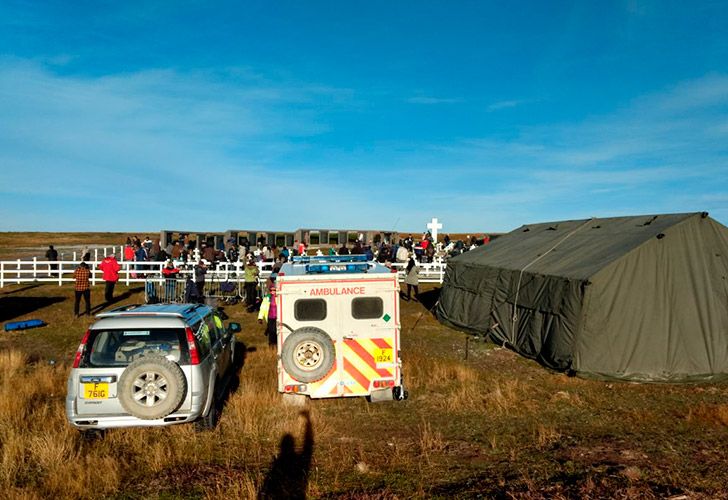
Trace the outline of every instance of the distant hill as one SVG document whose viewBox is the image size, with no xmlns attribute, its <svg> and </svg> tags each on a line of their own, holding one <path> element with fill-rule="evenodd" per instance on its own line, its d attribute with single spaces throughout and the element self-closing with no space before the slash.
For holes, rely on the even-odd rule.
<svg viewBox="0 0 728 500">
<path fill-rule="evenodd" d="M 86 245 L 116 246 L 123 245 L 127 237 L 135 234 L 143 238 L 148 234 L 146 233 L 86 232 L 0 232 L 0 260 L 24 259 L 35 257 L 44 258 L 48 245 L 53 245 L 61 252 L 70 253 L 81 250 Z M 159 236 L 155 233 L 148 235 L 153 238 Z"/>
</svg>

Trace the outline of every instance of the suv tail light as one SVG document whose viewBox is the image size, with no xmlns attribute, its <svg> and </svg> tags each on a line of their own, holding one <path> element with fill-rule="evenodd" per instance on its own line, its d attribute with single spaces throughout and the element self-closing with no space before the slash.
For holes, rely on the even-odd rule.
<svg viewBox="0 0 728 500">
<path fill-rule="evenodd" d="M 88 339 L 90 335 L 90 329 L 87 329 L 76 352 L 73 364 L 73 368 L 78 368 L 80 364 L 81 359 L 85 350 Z"/>
<path fill-rule="evenodd" d="M 200 361 L 198 350 L 195 341 L 194 333 L 190 327 L 186 327 L 185 331 L 188 344 L 188 348 L 189 352 L 191 365 L 199 365 Z"/>
</svg>

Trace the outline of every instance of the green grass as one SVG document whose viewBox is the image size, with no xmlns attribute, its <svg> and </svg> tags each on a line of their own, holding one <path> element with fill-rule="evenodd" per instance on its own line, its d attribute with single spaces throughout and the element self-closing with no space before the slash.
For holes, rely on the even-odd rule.
<svg viewBox="0 0 728 500">
<path fill-rule="evenodd" d="M 464 361 L 465 335 L 440 325 L 419 303 L 402 303 L 402 359 L 410 400 L 372 405 L 361 399 L 310 400 L 315 445 L 307 492 L 313 498 L 491 497 L 496 498 L 662 498 L 684 493 L 693 498 L 728 498 L 728 385 L 652 385 L 590 381 L 554 373 L 493 344 L 470 342 L 468 361 Z M 63 398 L 71 358 L 90 319 L 72 320 L 72 288 L 45 285 L 36 287 L 12 286 L 0 290 L 0 311 L 5 319 L 43 318 L 50 326 L 24 332 L 0 333 L 0 355 L 5 356 L 0 381 L 0 487 L 11 496 L 120 498 L 255 497 L 279 449 L 280 438 L 290 431 L 300 444 L 303 430 L 298 408 L 283 405 L 275 387 L 275 354 L 267 348 L 261 326 L 238 305 L 224 308 L 230 318 L 243 324 L 238 340 L 248 348 L 239 386 L 226 403 L 218 429 L 201 435 L 184 425 L 160 429 L 128 429 L 109 432 L 103 439 L 86 443 L 65 421 Z M 116 294 L 130 293 L 122 303 L 142 302 L 143 292 L 121 286 Z M 100 302 L 104 290 L 98 286 L 93 292 L 93 304 Z"/>
</svg>

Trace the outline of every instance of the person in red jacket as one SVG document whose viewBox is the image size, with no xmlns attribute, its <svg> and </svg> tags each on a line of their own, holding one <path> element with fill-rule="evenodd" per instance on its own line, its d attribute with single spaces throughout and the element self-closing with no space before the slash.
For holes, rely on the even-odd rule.
<svg viewBox="0 0 728 500">
<path fill-rule="evenodd" d="M 119 277 L 120 265 L 116 259 L 114 253 L 104 258 L 98 267 L 102 272 L 105 283 L 105 299 L 107 303 L 112 302 L 114 289 Z"/>
<path fill-rule="evenodd" d="M 165 279 L 165 294 L 164 298 L 165 302 L 175 302 L 177 298 L 177 278 L 181 270 L 175 267 L 174 263 L 171 259 L 166 262 L 166 266 L 162 269 L 162 273 Z"/>
</svg>

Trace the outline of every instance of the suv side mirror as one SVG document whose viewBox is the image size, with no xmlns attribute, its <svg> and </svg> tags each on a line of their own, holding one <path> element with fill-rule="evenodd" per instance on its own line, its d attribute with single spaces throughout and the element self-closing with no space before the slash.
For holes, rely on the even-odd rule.
<svg viewBox="0 0 728 500">
<path fill-rule="evenodd" d="M 237 333 L 241 331 L 241 326 L 239 323 L 235 322 L 231 322 L 228 326 L 228 331 L 231 333 Z"/>
</svg>

